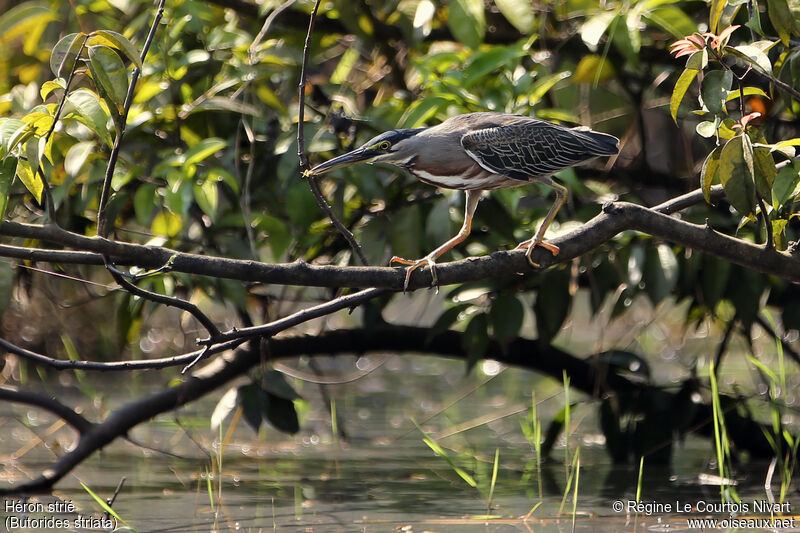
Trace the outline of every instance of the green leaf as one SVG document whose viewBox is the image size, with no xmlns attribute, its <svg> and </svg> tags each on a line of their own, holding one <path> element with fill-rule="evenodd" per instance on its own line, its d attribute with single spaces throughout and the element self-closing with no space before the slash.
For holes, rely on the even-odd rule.
<svg viewBox="0 0 800 533">
<path fill-rule="evenodd" d="M 201 141 L 186 151 L 183 164 L 183 168 L 186 169 L 190 166 L 200 162 L 219 151 L 223 149 L 227 146 L 227 142 L 225 140 L 218 138 L 209 138 Z"/>
<path fill-rule="evenodd" d="M 738 212 L 743 216 L 752 215 L 755 202 L 755 189 L 752 146 L 749 137 L 745 135 L 738 135 L 727 142 L 723 148 L 720 156 L 719 173 L 720 180 L 725 190 L 727 198 Z"/>
<path fill-rule="evenodd" d="M 389 241 L 393 254 L 401 257 L 410 258 L 420 257 L 422 255 L 421 238 L 423 232 L 422 223 L 422 213 L 419 205 L 409 205 L 398 210 L 394 215 L 389 228 Z"/>
<path fill-rule="evenodd" d="M 8 42 L 15 39 L 37 31 L 41 32 L 41 27 L 52 21 L 57 20 L 56 12 L 44 2 L 23 2 L 7 10 L 0 18 L 0 45 L 4 46 Z"/>
<path fill-rule="evenodd" d="M 3 219 L 8 205 L 10 187 L 16 174 L 17 158 L 12 157 L 8 157 L 4 159 L 0 159 L 0 221 Z"/>
<path fill-rule="evenodd" d="M 670 100 L 670 113 L 674 121 L 677 123 L 677 114 L 681 103 L 689 87 L 699 71 L 692 69 L 685 69 L 677 81 Z"/>
<path fill-rule="evenodd" d="M 284 433 L 291 434 L 295 434 L 299 432 L 300 428 L 298 416 L 293 401 L 277 396 L 267 392 L 267 396 L 269 399 L 265 413 L 265 417 L 273 427 Z"/>
<path fill-rule="evenodd" d="M 502 345 L 514 338 L 518 336 L 524 317 L 524 307 L 520 301 L 513 293 L 507 292 L 503 292 L 493 301 L 489 314 L 489 322 L 492 328 L 493 337 Z"/>
<path fill-rule="evenodd" d="M 65 36 L 59 40 L 57 44 L 53 47 L 50 58 L 50 67 L 55 76 L 59 78 L 67 78 L 73 70 L 76 61 L 84 45 L 86 35 L 82 33 L 74 33 Z"/>
<path fill-rule="evenodd" d="M 414 101 L 405 112 L 399 121 L 399 124 L 406 128 L 414 128 L 425 124 L 427 120 L 431 118 L 441 109 L 453 103 L 451 99 L 441 96 L 431 96 L 418 100 Z"/>
<path fill-rule="evenodd" d="M 745 87 L 743 90 L 744 96 L 760 96 L 769 99 L 769 96 L 761 89 L 757 87 Z M 738 89 L 730 91 L 726 97 L 726 101 L 730 101 L 739 98 L 742 91 Z"/>
<path fill-rule="evenodd" d="M 591 51 L 596 51 L 601 38 L 605 34 L 608 29 L 609 25 L 616 16 L 616 11 L 611 10 L 607 11 L 603 11 L 590 17 L 581 27 L 580 36 L 582 40 Z"/>
<path fill-rule="evenodd" d="M 570 270 L 564 268 L 549 271 L 543 278 L 543 283 L 538 289 L 533 308 L 537 327 L 538 341 L 545 344 L 550 344 L 560 330 L 569 313 L 572 301 L 572 297 L 569 292 L 570 276 Z"/>
<path fill-rule="evenodd" d="M 708 64 L 708 50 L 704 48 L 704 49 L 698 51 L 689 56 L 686 63 L 686 69 L 702 70 L 706 68 Z"/>
<path fill-rule="evenodd" d="M 795 22 L 793 14 L 789 7 L 787 0 L 767 0 L 767 11 L 769 18 L 778 34 L 783 44 L 788 47 L 790 43 L 791 34 L 795 33 Z"/>
<path fill-rule="evenodd" d="M 695 128 L 696 132 L 699 135 L 705 138 L 710 138 L 716 135 L 719 118 L 715 119 L 717 120 L 711 121 L 703 121 L 697 124 Z"/>
<path fill-rule="evenodd" d="M 722 146 L 716 146 L 708 156 L 704 162 L 701 172 L 701 186 L 704 197 L 707 203 L 711 204 L 710 190 L 713 183 L 718 180 L 718 173 Z"/>
<path fill-rule="evenodd" d="M 470 88 L 477 82 L 481 81 L 489 74 L 497 70 L 503 70 L 512 63 L 516 64 L 519 58 L 527 54 L 526 50 L 519 46 L 496 46 L 484 51 L 476 51 L 472 59 L 463 71 L 463 75 L 464 79 L 463 83 L 466 88 Z"/>
<path fill-rule="evenodd" d="M 772 65 L 765 51 L 754 45 L 741 45 L 733 47 L 726 47 L 725 50 L 735 56 L 743 60 L 750 65 L 756 66 L 765 73 L 771 74 L 772 70 Z"/>
<path fill-rule="evenodd" d="M 506 19 L 521 33 L 525 35 L 529 34 L 533 31 L 535 23 L 534 11 L 529 0 L 495 0 L 495 4 Z"/>
<path fill-rule="evenodd" d="M 489 324 L 487 315 L 484 313 L 478 313 L 471 318 L 464 332 L 462 339 L 462 349 L 467 353 L 467 371 L 469 372 L 479 360 L 486 357 L 486 349 L 489 343 L 488 328 Z"/>
<path fill-rule="evenodd" d="M 116 111 L 117 115 L 121 116 L 124 111 L 124 105 L 127 95 L 129 83 L 127 70 L 117 52 L 107 46 L 89 46 L 89 68 L 99 91 L 111 109 Z"/>
<path fill-rule="evenodd" d="M 453 226 L 450 215 L 450 202 L 447 197 L 443 197 L 436 200 L 428 214 L 425 225 L 425 236 L 431 249 L 447 241 L 454 233 Z"/>
<path fill-rule="evenodd" d="M 155 207 L 156 193 L 156 185 L 145 183 L 139 185 L 134 195 L 133 201 L 135 214 L 137 222 L 143 226 L 148 226 L 152 213 Z"/>
<path fill-rule="evenodd" d="M 40 176 L 32 171 L 32 167 L 28 161 L 19 158 L 16 168 L 16 175 L 34 197 L 37 203 L 41 204 L 41 200 L 43 192 L 44 186 Z"/>
<path fill-rule="evenodd" d="M 200 184 L 195 184 L 193 188 L 194 197 L 198 205 L 204 213 L 210 217 L 212 221 L 215 221 L 218 207 L 218 191 L 217 182 L 207 179 Z"/>
<path fill-rule="evenodd" d="M 285 222 L 275 217 L 268 215 L 262 215 L 258 217 L 256 227 L 265 233 L 266 241 L 269 245 L 272 255 L 272 260 L 276 262 L 281 260 L 284 254 L 292 242 L 293 238 L 291 233 Z M 374 263 L 380 262 L 383 258 L 382 257 Z"/>
<path fill-rule="evenodd" d="M 54 80 L 49 80 L 43 83 L 40 91 L 40 95 L 43 101 L 46 101 L 51 92 L 58 89 L 62 89 L 62 90 L 66 88 L 66 81 L 62 78 L 57 78 Z"/>
<path fill-rule="evenodd" d="M 72 110 L 75 114 L 77 119 L 83 123 L 99 136 L 101 140 L 110 147 L 113 143 L 111 136 L 107 128 L 108 120 L 109 116 L 100 103 L 98 96 L 94 93 L 86 89 L 79 89 L 71 93 L 67 96 L 67 100 L 72 106 Z"/>
<path fill-rule="evenodd" d="M 678 262 L 672 249 L 667 245 L 662 243 L 654 247 L 647 247 L 644 271 L 644 279 L 646 291 L 652 303 L 656 305 L 669 295 L 677 284 L 679 277 L 679 267 Z"/>
<path fill-rule="evenodd" d="M 775 207 L 779 207 L 785 204 L 792 196 L 800 180 L 800 173 L 797 166 L 788 165 L 780 169 L 774 182 L 773 191 L 773 200 Z"/>
<path fill-rule="evenodd" d="M 726 98 L 731 86 L 733 78 L 733 73 L 729 70 L 716 70 L 706 73 L 703 79 L 701 94 L 703 102 L 708 110 L 716 115 L 721 115 L 726 114 L 725 105 Z"/>
<path fill-rule="evenodd" d="M 10 151 L 9 147 L 12 136 L 14 136 L 17 131 L 26 127 L 26 123 L 18 119 L 0 119 L 0 156 L 5 157 Z"/>
<path fill-rule="evenodd" d="M 727 2 L 726 0 L 712 0 L 710 9 L 709 18 L 709 29 L 712 33 L 717 34 L 719 33 L 718 28 L 720 19 L 726 6 Z"/>
<path fill-rule="evenodd" d="M 253 383 L 238 387 L 237 393 L 237 401 L 242 409 L 242 413 L 248 425 L 257 433 L 261 425 L 269 401 L 266 395 L 258 385 Z"/>
<path fill-rule="evenodd" d="M 117 32 L 106 30 L 98 30 L 90 34 L 86 44 L 89 46 L 103 45 L 113 48 L 121 52 L 141 70 L 142 66 L 139 50 L 125 37 Z"/>
<path fill-rule="evenodd" d="M 182 221 L 180 216 L 169 211 L 164 210 L 157 214 L 154 219 L 151 226 L 151 230 L 154 234 L 169 237 L 175 237 L 181 230 L 183 226 Z"/>
<path fill-rule="evenodd" d="M 643 13 L 643 18 L 658 26 L 669 33 L 676 38 L 682 38 L 696 31 L 696 24 L 681 8 L 669 5 L 659 7 Z"/>
<path fill-rule="evenodd" d="M 777 175 L 777 170 L 775 162 L 768 147 L 764 146 L 753 147 L 753 162 L 756 191 L 760 198 L 764 199 L 767 203 L 772 203 L 772 191 L 774 182 Z M 763 134 L 759 129 L 752 127 L 748 127 L 748 134 L 752 144 L 753 143 L 764 145 L 767 144 Z"/>
<path fill-rule="evenodd" d="M 350 47 L 345 50 L 340 59 L 334 71 L 330 77 L 330 83 L 339 85 L 346 82 L 351 71 L 359 57 L 359 52 L 357 47 Z"/>
<path fill-rule="evenodd" d="M 443 312 L 437 319 L 435 323 L 428 330 L 426 336 L 426 343 L 431 341 L 436 336 L 446 331 L 454 324 L 458 321 L 459 317 L 471 304 L 465 303 L 451 307 Z"/>
<path fill-rule="evenodd" d="M 448 4 L 449 12 L 447 23 L 452 33 L 459 42 L 471 48 L 476 49 L 482 42 L 485 34 L 486 26 L 483 0 L 453 0 Z"/>
<path fill-rule="evenodd" d="M 95 146 L 95 142 L 91 141 L 84 141 L 75 144 L 68 150 L 64 160 L 64 168 L 68 176 L 73 177 L 77 176 L 80 172 L 89 156 L 92 152 Z M 152 207 L 152 197 L 150 200 L 150 204 Z"/>
<path fill-rule="evenodd" d="M 615 70 L 612 64 L 605 58 L 596 54 L 590 54 L 584 56 L 579 62 L 571 79 L 572 83 L 601 83 L 615 76 Z"/>
</svg>

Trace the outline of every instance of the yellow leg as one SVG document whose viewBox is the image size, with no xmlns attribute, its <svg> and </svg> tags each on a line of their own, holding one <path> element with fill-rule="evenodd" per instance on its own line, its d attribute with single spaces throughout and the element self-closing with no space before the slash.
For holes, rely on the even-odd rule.
<svg viewBox="0 0 800 533">
<path fill-rule="evenodd" d="M 567 193 L 567 188 L 557 183 L 551 178 L 537 180 L 552 187 L 556 195 L 556 200 L 544 219 L 536 233 L 532 238 L 522 242 L 515 249 L 527 248 L 526 253 L 526 257 L 529 263 L 534 267 L 540 266 L 532 260 L 531 256 L 533 249 L 537 246 L 543 247 L 556 256 L 560 251 L 558 247 L 543 241 L 544 236 L 547 230 L 553 221 L 557 213 L 566 201 Z"/>
<path fill-rule="evenodd" d="M 409 285 L 411 275 L 415 269 L 426 264 L 431 268 L 432 286 L 438 286 L 438 280 L 435 268 L 435 260 L 442 255 L 466 239 L 470 233 L 473 216 L 482 193 L 480 190 L 466 190 L 465 213 L 464 223 L 458 233 L 452 238 L 441 245 L 420 260 L 410 260 L 395 256 L 390 260 L 390 264 L 397 263 L 409 265 L 406 269 L 406 273 L 403 288 L 404 293 Z"/>
</svg>

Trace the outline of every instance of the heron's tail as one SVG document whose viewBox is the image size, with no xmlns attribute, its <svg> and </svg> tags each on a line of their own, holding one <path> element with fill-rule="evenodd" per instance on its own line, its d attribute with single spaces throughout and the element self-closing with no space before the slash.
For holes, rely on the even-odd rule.
<svg viewBox="0 0 800 533">
<path fill-rule="evenodd" d="M 607 156 L 619 154 L 619 139 L 612 135 L 592 130 L 585 126 L 580 126 L 573 129 L 573 131 L 578 132 L 581 139 L 587 152 L 593 156 Z"/>
</svg>

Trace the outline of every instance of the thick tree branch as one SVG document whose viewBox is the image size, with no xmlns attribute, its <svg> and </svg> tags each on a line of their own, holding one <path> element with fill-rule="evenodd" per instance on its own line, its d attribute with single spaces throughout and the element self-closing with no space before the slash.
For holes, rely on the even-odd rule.
<svg viewBox="0 0 800 533">
<path fill-rule="evenodd" d="M 83 251 L 105 255 L 116 264 L 158 268 L 171 260 L 173 271 L 253 282 L 307 286 L 400 289 L 403 283 L 404 269 L 387 267 L 348 267 L 309 264 L 299 260 L 292 263 L 272 264 L 180 252 L 167 248 L 118 242 L 98 237 L 88 237 L 67 231 L 53 225 L 38 225 L 4 221 L 0 227 L 0 235 L 41 240 Z M 682 246 L 704 252 L 756 271 L 777 276 L 795 282 L 800 282 L 800 256 L 769 249 L 718 232 L 707 226 L 694 224 L 665 215 L 702 201 L 702 193 L 695 191 L 651 209 L 625 202 L 607 203 L 600 214 L 573 231 L 551 240 L 562 251 L 556 258 L 542 250 L 535 250 L 533 260 L 545 267 L 567 262 L 591 251 L 625 230 L 637 230 Z M 514 275 L 531 271 L 523 251 L 499 251 L 489 255 L 436 265 L 440 286 Z M 410 289 L 426 288 L 431 284 L 430 271 L 419 269 L 411 278 Z M 43 260 L 50 252 L 60 260 L 80 262 L 91 258 L 87 255 L 68 256 L 62 251 L 51 252 L 41 250 L 32 254 Z M 1 246 L 0 254 L 16 257 L 24 255 L 18 247 Z M 100 263 L 103 257 L 98 256 L 90 263 Z"/>
</svg>

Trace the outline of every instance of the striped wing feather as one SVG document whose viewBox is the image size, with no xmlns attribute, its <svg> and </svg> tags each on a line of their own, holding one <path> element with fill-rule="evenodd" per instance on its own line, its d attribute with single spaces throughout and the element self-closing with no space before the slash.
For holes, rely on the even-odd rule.
<svg viewBox="0 0 800 533">
<path fill-rule="evenodd" d="M 612 136 L 592 131 L 587 128 L 570 128 L 534 119 L 529 119 L 506 125 L 483 129 L 465 134 L 461 139 L 461 144 L 470 156 L 482 167 L 489 171 L 515 179 L 526 181 L 534 177 L 548 176 L 597 156 L 617 154 L 617 139 Z"/>
</svg>

